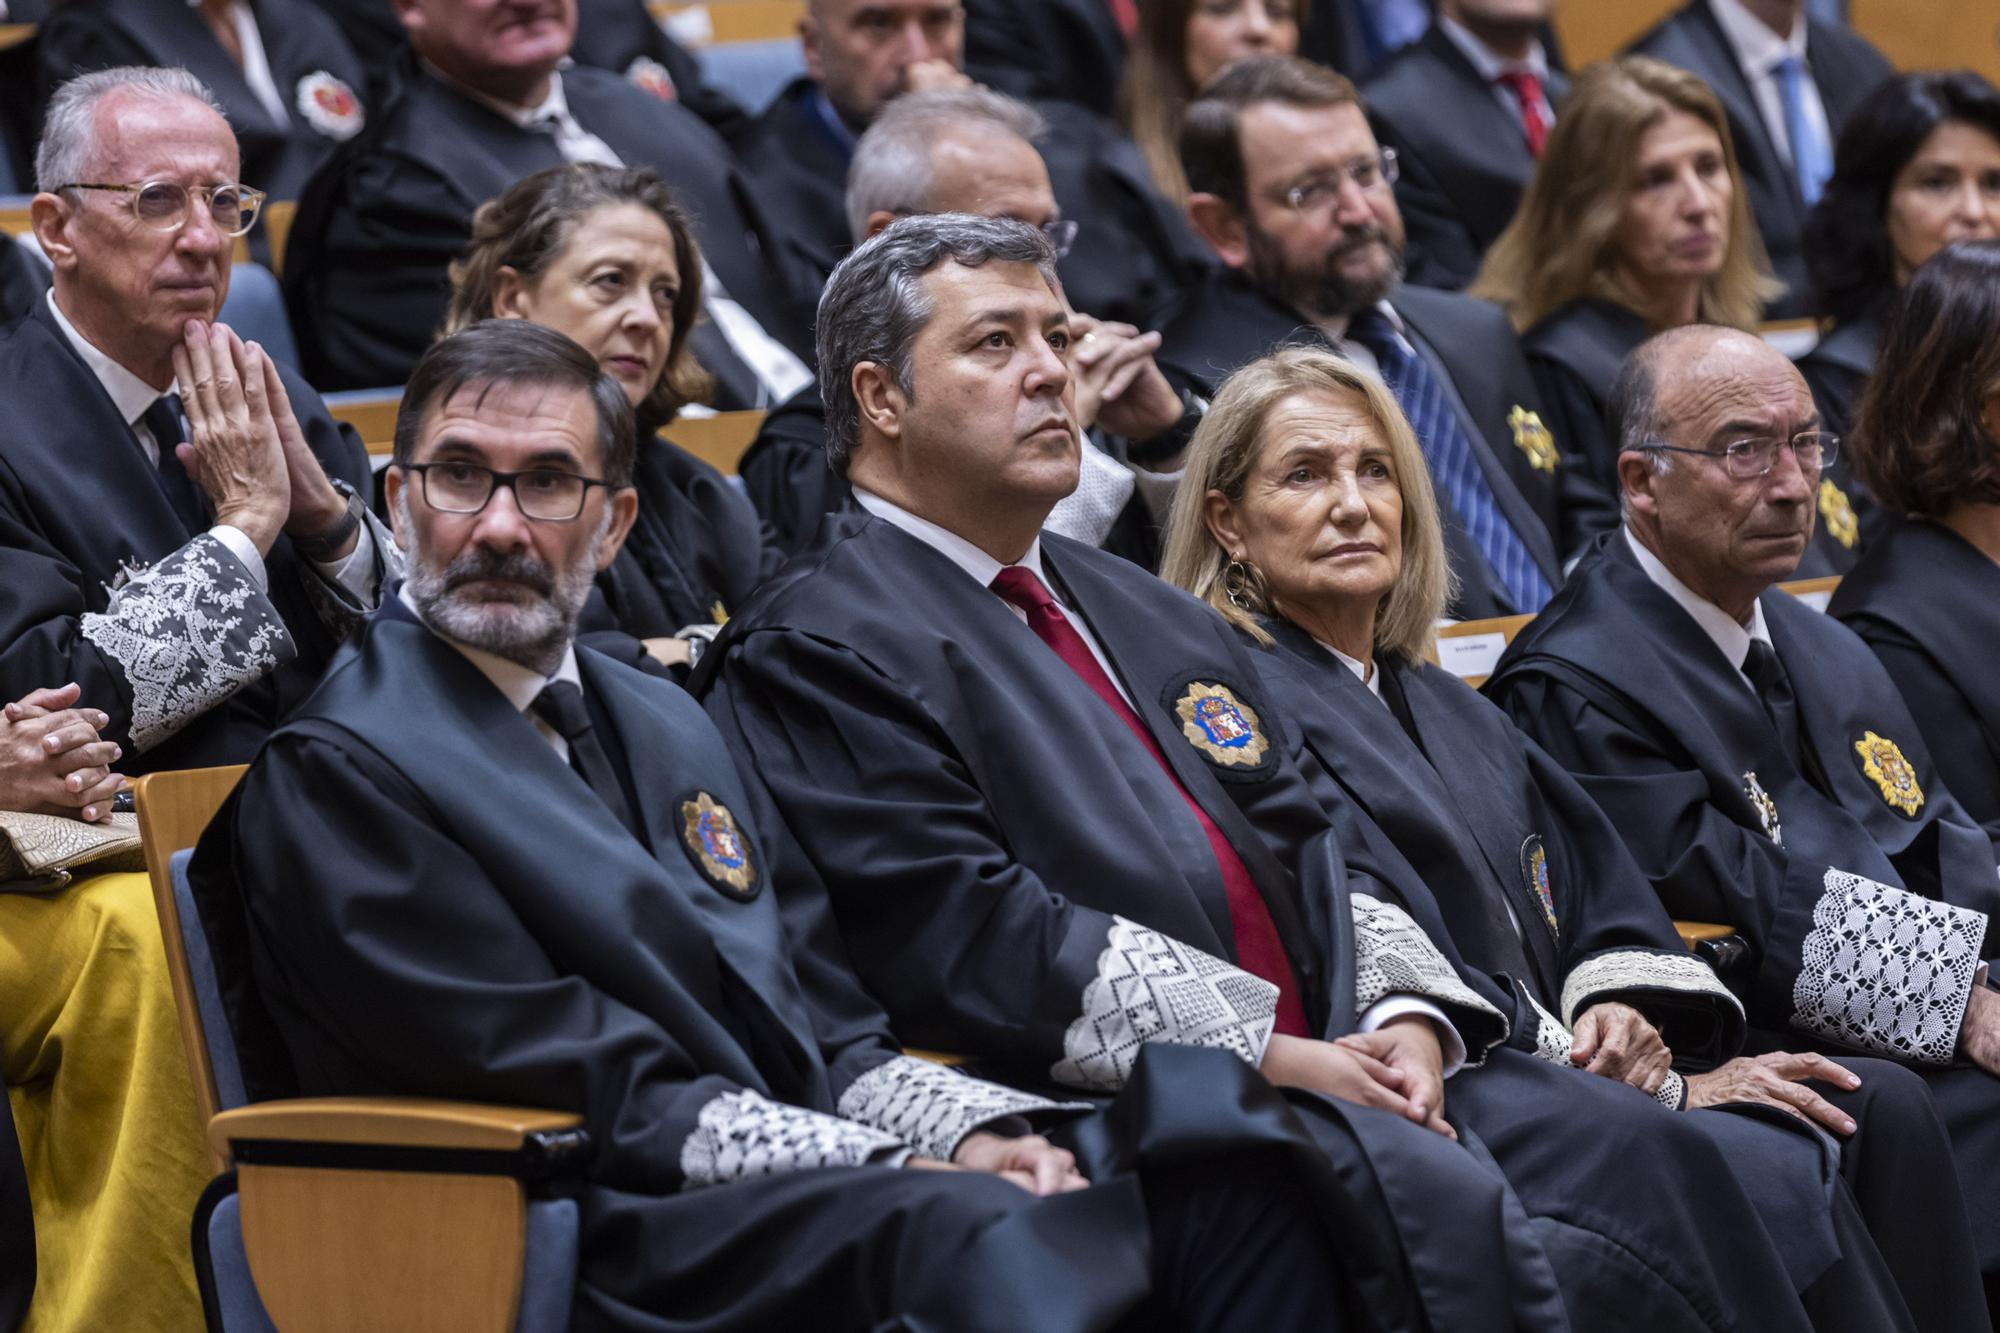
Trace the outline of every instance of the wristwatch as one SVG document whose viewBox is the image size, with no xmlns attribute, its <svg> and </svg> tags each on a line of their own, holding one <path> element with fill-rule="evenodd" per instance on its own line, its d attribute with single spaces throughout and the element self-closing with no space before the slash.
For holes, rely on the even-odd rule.
<svg viewBox="0 0 2000 1333">
<path fill-rule="evenodd" d="M 343 514 L 326 532 L 311 538 L 293 538 L 293 547 L 298 554 L 311 561 L 324 563 L 335 559 L 340 550 L 362 524 L 363 503 L 353 488 L 344 481 L 334 480 L 330 482 L 336 490 L 346 496 L 347 503 Z"/>
</svg>

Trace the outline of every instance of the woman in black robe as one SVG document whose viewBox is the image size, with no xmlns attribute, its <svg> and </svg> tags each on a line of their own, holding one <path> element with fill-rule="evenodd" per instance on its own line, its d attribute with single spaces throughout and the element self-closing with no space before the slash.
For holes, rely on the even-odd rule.
<svg viewBox="0 0 2000 1333">
<path fill-rule="evenodd" d="M 486 318 L 529 318 L 576 339 L 620 382 L 633 403 L 642 443 L 635 480 L 641 502 L 635 527 L 612 565 L 601 573 L 578 630 L 592 646 L 634 664 L 643 656 L 681 679 L 729 616 L 779 563 L 781 555 L 746 497 L 713 468 L 657 434 L 708 391 L 711 382 L 692 354 L 691 335 L 699 315 L 703 264 L 689 218 L 654 171 L 574 163 L 531 174 L 477 212 L 466 256 L 452 268 L 453 295 L 444 333 Z"/>
<path fill-rule="evenodd" d="M 1803 239 L 1817 307 L 1830 324 L 1822 339 L 1797 362 L 1818 403 L 1824 428 L 1844 437 L 1850 434 L 1866 384 L 1874 369 L 1883 323 L 1898 290 L 1940 248 L 1959 241 L 2000 237 L 2000 90 L 1972 71 L 1927 71 L 1900 75 L 1883 84 L 1851 115 L 1836 145 L 1833 174 L 1807 222 Z"/>
<path fill-rule="evenodd" d="M 1867 640 L 1901 690 L 1947 785 L 1991 837 L 2000 838 L 2000 683 L 1992 662 L 2000 637 L 2000 241 L 1987 240 L 1948 246 L 1917 271 L 1883 332 L 1880 366 L 1863 401 L 1854 436 L 1855 467 L 1885 508 L 1908 517 L 1875 543 L 1838 589 L 1828 610 Z"/>
<path fill-rule="evenodd" d="M 1779 1053 L 1734 1059 L 1744 1040 L 1744 1010 L 1702 961 L 1685 951 L 1652 888 L 1590 796 L 1496 707 L 1425 656 L 1450 583 L 1436 503 L 1421 451 L 1398 409 L 1376 381 L 1319 349 L 1289 349 L 1244 369 L 1218 395 L 1190 447 L 1169 533 L 1163 576 L 1216 607 L 1255 646 L 1265 686 L 1327 782 L 1321 796 L 1346 846 L 1370 846 L 1380 863 L 1403 868 L 1398 891 L 1433 900 L 1461 957 L 1515 998 L 1514 1044 L 1545 1059 L 1633 1086 L 1674 1111 L 1748 1102 L 1802 1111 L 1845 1139 L 1841 1168 L 1919 1328 L 1973 1327 L 1984 1312 L 1969 1226 L 1961 1210 L 1937 1209 L 1942 1231 L 1908 1216 L 1908 1180 L 1918 1175 L 1947 1193 L 1955 1184 L 1950 1150 L 1918 1078 L 1885 1062 Z M 1734 1116 L 1701 1116 L 1764 1211 L 1799 1170 L 1799 1143 Z M 1646 1106 L 1609 1103 L 1605 1133 L 1647 1132 Z M 1836 1069 L 1860 1074 L 1858 1091 Z M 1537 1182 L 1516 1180 L 1528 1199 Z M 1491 1140 L 1474 1107 L 1472 1125 Z"/>
</svg>

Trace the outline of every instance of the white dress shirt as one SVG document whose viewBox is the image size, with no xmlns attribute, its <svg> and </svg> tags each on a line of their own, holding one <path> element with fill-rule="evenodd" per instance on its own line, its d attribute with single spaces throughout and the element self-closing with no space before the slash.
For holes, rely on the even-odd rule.
<svg viewBox="0 0 2000 1333">
<path fill-rule="evenodd" d="M 1628 527 L 1623 530 L 1623 537 L 1646 575 L 1693 618 L 1731 664 L 1747 688 L 1755 688 L 1742 670 L 1753 639 L 1772 645 L 1760 602 L 1753 602 L 1749 622 L 1739 622 L 1715 604 L 1700 597 L 1677 578 L 1656 555 L 1639 542 Z"/>
<path fill-rule="evenodd" d="M 247 0 L 232 0 L 228 16 L 235 31 L 242 57 L 242 73 L 249 88 L 258 101 L 279 125 L 291 124 L 290 110 L 275 81 L 254 13 Z M 200 9 L 202 0 L 188 0 L 190 8 Z"/>
<path fill-rule="evenodd" d="M 462 654 L 504 695 L 516 710 L 527 715 L 537 731 L 566 764 L 569 756 L 568 744 L 556 730 L 528 710 L 544 688 L 552 682 L 565 681 L 582 689 L 573 643 L 566 645 L 561 663 L 554 674 L 546 676 L 530 667 L 453 639 L 425 623 L 427 628 Z M 407 583 L 398 592 L 399 600 L 422 620 L 421 613 L 411 598 Z"/>
<path fill-rule="evenodd" d="M 1511 89 L 1498 82 L 1503 74 L 1520 73 L 1535 76 L 1542 91 L 1539 101 L 1544 126 L 1554 126 L 1555 112 L 1547 97 L 1550 69 L 1544 47 L 1539 40 L 1533 41 L 1526 59 L 1514 59 L 1501 56 L 1461 23 L 1440 13 L 1436 21 L 1441 31 L 1467 59 L 1485 82 L 1496 100 L 1515 124 L 1525 126 L 1521 104 Z"/>
<path fill-rule="evenodd" d="M 1808 25 L 1802 10 L 1789 35 L 1780 37 L 1738 0 L 1711 0 L 1711 7 L 1755 97 L 1758 111 L 1773 145 L 1789 164 L 1792 160 L 1792 150 L 1781 87 L 1773 67 L 1788 56 L 1796 57 L 1802 65 L 1802 96 L 1804 115 L 1823 143 L 1831 145 L 1833 140 L 1823 101 L 1809 68 L 1805 67 Z"/>
</svg>

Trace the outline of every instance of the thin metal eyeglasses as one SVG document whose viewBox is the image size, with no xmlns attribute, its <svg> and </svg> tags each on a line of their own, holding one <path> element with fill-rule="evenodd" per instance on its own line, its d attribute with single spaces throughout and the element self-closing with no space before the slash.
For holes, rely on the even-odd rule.
<svg viewBox="0 0 2000 1333">
<path fill-rule="evenodd" d="M 1384 147 L 1376 156 L 1359 158 L 1338 169 L 1314 176 L 1290 187 L 1281 196 L 1283 202 L 1295 211 L 1312 212 L 1338 198 L 1344 182 L 1351 181 L 1365 193 L 1388 188 L 1400 178 L 1400 169 L 1396 150 Z"/>
<path fill-rule="evenodd" d="M 1727 472 L 1733 479 L 1746 480 L 1764 477 L 1775 467 L 1780 446 L 1789 444 L 1802 472 L 1815 473 L 1838 457 L 1840 440 L 1837 435 L 1824 431 L 1804 431 L 1786 440 L 1750 437 L 1731 441 L 1720 449 L 1699 449 L 1673 446 L 1655 442 L 1645 448 L 1669 452 L 1722 458 Z"/>
<path fill-rule="evenodd" d="M 541 468 L 505 473 L 472 463 L 452 462 L 404 465 L 404 471 L 418 474 L 425 502 L 433 509 L 451 514 L 479 514 L 500 486 L 512 491 L 517 509 L 528 519 L 547 522 L 569 522 L 579 517 L 589 489 L 594 486 L 611 488 L 607 481 L 555 469 Z"/>
<path fill-rule="evenodd" d="M 96 190 L 123 194 L 134 217 L 151 231 L 176 232 L 186 224 L 191 196 L 200 196 L 213 224 L 224 236 L 239 237 L 251 229 L 267 193 L 232 182 L 192 187 L 173 181 L 154 180 L 135 184 L 93 183 L 72 183 L 61 186 L 60 190 Z"/>
</svg>

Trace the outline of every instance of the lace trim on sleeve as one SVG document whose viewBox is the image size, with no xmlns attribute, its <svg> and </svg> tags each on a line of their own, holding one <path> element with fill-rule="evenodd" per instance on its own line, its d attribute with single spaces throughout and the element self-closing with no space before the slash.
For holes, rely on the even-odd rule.
<svg viewBox="0 0 2000 1333">
<path fill-rule="evenodd" d="M 1569 1060 L 1574 1040 L 1568 1027 L 1540 1005 L 1531 994 L 1526 997 L 1537 1014 L 1536 1057 L 1567 1069 L 1575 1068 Z M 1685 1097 L 1684 1079 L 1677 1072 L 1669 1070 L 1660 1087 L 1651 1096 L 1669 1110 L 1680 1111 Z"/>
<path fill-rule="evenodd" d="M 751 1090 L 738 1090 L 717 1095 L 700 1109 L 696 1129 L 683 1143 L 679 1161 L 687 1187 L 709 1186 L 746 1178 L 819 1168 L 863 1165 L 885 1151 L 903 1147 L 903 1141 L 892 1135 L 839 1117 L 773 1101 Z"/>
<path fill-rule="evenodd" d="M 1561 1007 L 1566 1023 L 1573 1025 L 1578 1014 L 1592 1003 L 1617 993 L 1634 990 L 1671 990 L 1713 998 L 1741 1018 L 1743 1012 L 1740 1000 L 1725 986 L 1706 962 L 1692 953 L 1673 954 L 1647 950 L 1631 949 L 1599 954 L 1584 960 L 1571 970 L 1562 987 Z"/>
<path fill-rule="evenodd" d="M 130 741 L 137 752 L 150 749 L 295 654 L 296 648 L 276 608 L 251 579 L 243 564 L 216 539 L 204 533 L 112 590 L 105 612 L 82 615 L 80 633 L 120 666 L 132 694 Z"/>
<path fill-rule="evenodd" d="M 972 1077 L 933 1062 L 909 1056 L 898 1056 L 858 1077 L 839 1098 L 838 1109 L 843 1118 L 879 1129 L 914 1147 L 918 1154 L 949 1161 L 964 1136 L 996 1121 L 1036 1111 L 1091 1109 L 1088 1102 L 1058 1102 Z"/>
<path fill-rule="evenodd" d="M 1498 1019 L 1504 1035 L 1505 1017 L 1462 981 L 1452 966 L 1412 918 L 1400 908 L 1359 892 L 1350 896 L 1356 931 L 1356 1009 L 1362 1013 L 1389 994 L 1404 993 L 1426 996 L 1442 1004 L 1456 1006 Z"/>
<path fill-rule="evenodd" d="M 1801 969 L 1793 985 L 1793 1026 L 1844 1045 L 1927 1064 L 1946 1065 L 1954 1058 L 1957 1036 L 1977 967 L 1986 922 L 1983 913 L 1932 900 L 1837 869 L 1829 869 L 1803 945 Z"/>
<path fill-rule="evenodd" d="M 1064 1058 L 1052 1066 L 1051 1077 L 1063 1085 L 1113 1092 L 1125 1084 L 1142 1046 L 1153 1041 L 1226 1048 L 1257 1068 L 1275 1024 L 1279 988 L 1251 973 L 1121 917 L 1114 917 L 1107 944 L 1082 997 L 1082 1011 L 1064 1035 Z"/>
</svg>

